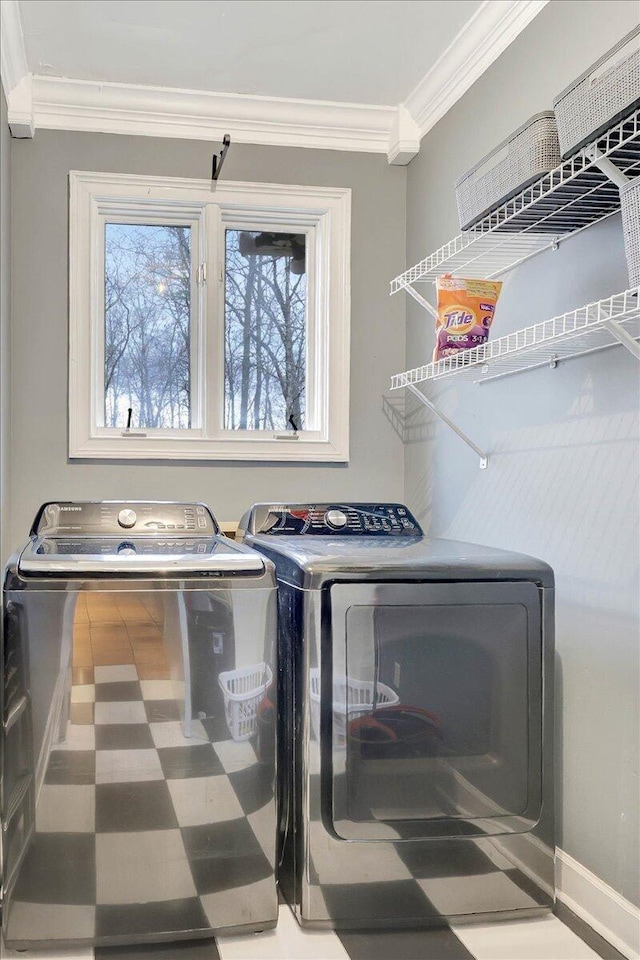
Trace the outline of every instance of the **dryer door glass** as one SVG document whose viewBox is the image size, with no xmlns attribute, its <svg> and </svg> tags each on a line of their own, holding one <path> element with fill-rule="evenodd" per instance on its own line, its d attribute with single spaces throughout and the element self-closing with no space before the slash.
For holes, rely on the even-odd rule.
<svg viewBox="0 0 640 960">
<path fill-rule="evenodd" d="M 528 830 L 539 817 L 541 790 L 541 622 L 539 589 L 532 583 L 489 582 L 446 584 L 342 584 L 331 587 L 332 659 L 332 705 L 328 711 L 329 690 L 322 690 L 325 720 L 323 730 L 331 730 L 331 812 L 337 834 L 347 839 L 490 834 Z"/>
</svg>

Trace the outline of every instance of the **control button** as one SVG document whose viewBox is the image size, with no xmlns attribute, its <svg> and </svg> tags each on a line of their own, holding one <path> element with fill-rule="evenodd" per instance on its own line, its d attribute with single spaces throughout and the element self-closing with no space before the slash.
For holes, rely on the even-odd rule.
<svg viewBox="0 0 640 960">
<path fill-rule="evenodd" d="M 175 524 L 167 524 L 166 527 L 168 529 L 175 529 Z"/>
<path fill-rule="evenodd" d="M 204 515 L 205 513 L 205 508 L 201 506 L 199 506 L 195 509 L 197 509 L 197 513 L 200 515 Z"/>
<path fill-rule="evenodd" d="M 202 516 L 198 516 L 198 527 L 201 528 L 206 528 L 207 524 L 206 517 Z"/>
<path fill-rule="evenodd" d="M 121 527 L 126 528 L 130 528 L 134 526 L 137 520 L 137 516 L 134 510 L 130 509 L 122 509 L 118 515 L 118 522 Z"/>
<path fill-rule="evenodd" d="M 124 541 L 118 546 L 117 551 L 119 555 L 123 554 L 127 555 L 136 553 L 136 549 L 133 543 Z"/>
<path fill-rule="evenodd" d="M 197 551 L 200 555 L 206 552 L 206 543 L 198 543 Z"/>
<path fill-rule="evenodd" d="M 335 529 L 342 529 L 347 523 L 348 517 L 342 510 L 328 510 L 324 517 L 326 523 L 331 527 Z"/>
</svg>

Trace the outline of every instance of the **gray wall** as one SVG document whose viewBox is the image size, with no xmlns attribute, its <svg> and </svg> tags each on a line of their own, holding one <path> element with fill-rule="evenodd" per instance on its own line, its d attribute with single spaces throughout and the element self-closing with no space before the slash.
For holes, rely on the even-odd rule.
<svg viewBox="0 0 640 960">
<path fill-rule="evenodd" d="M 10 289 L 11 269 L 10 246 L 10 178 L 11 174 L 10 153 L 10 136 L 7 120 L 7 109 L 4 91 L 0 84 L 0 554 L 0 561 L 7 555 L 10 541 L 9 519 L 10 489 L 10 454 L 9 450 L 10 432 Z"/>
<path fill-rule="evenodd" d="M 441 405 L 491 457 L 487 471 L 479 471 L 477 457 L 441 425 L 419 412 L 407 437 L 405 462 L 406 498 L 433 534 L 525 551 L 551 562 L 557 576 L 557 620 L 561 836 L 558 845 L 631 901 L 638 904 L 638 731 L 638 363 L 622 346 L 604 352 L 481 386 L 451 382 L 435 391 Z M 423 141 L 420 154 L 409 166 L 407 194 L 408 266 L 459 232 L 453 188 L 455 179 L 534 113 L 551 107 L 553 97 L 638 22 L 636 0 L 552 1 Z M 533 260 L 507 278 L 493 327 L 496 337 L 628 287 L 619 215 Z M 408 303 L 407 368 L 429 360 L 433 344 L 433 320 L 416 305 Z"/>
<path fill-rule="evenodd" d="M 403 458 L 401 441 L 381 411 L 381 390 L 389 375 L 404 362 L 404 303 L 388 298 L 387 278 L 404 265 L 406 169 L 388 166 L 385 156 L 232 144 L 222 175 L 231 180 L 352 187 L 351 459 L 348 465 L 238 463 L 69 462 L 67 458 L 67 285 L 68 173 L 72 169 L 200 178 L 209 176 L 215 143 L 59 132 L 38 131 L 34 140 L 12 140 L 13 192 L 12 244 L 14 253 L 12 305 L 13 414 L 12 472 L 14 487 L 11 534 L 14 545 L 22 540 L 39 504 L 47 498 L 135 498 L 200 499 L 209 502 L 221 519 L 239 519 L 241 512 L 255 500 L 325 498 L 397 499 L 402 494 Z"/>
</svg>

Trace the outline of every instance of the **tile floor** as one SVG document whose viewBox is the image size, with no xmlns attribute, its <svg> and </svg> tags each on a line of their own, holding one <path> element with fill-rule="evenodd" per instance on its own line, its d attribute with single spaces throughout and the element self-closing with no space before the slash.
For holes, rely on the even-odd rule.
<svg viewBox="0 0 640 960">
<path fill-rule="evenodd" d="M 485 960 L 624 960 L 617 951 L 566 910 L 560 915 L 528 920 L 433 929 L 424 931 L 356 931 L 352 932 L 310 931 L 301 929 L 287 906 L 281 904 L 278 927 L 274 930 L 257 935 L 202 940 L 170 944 L 68 950 L 50 950 L 17 952 L 5 950 L 2 960 L 350 960 Z"/>
<path fill-rule="evenodd" d="M 206 843 L 228 843 L 231 830 L 234 850 L 242 850 L 254 866 L 256 896 L 268 865 L 261 847 L 260 806 L 247 810 L 235 743 L 233 773 L 227 770 L 226 744 L 195 724 L 195 741 L 185 748 L 162 642 L 161 613 L 150 594 L 131 597 L 82 594 L 77 605 L 74 638 L 72 703 L 67 741 L 52 753 L 38 810 L 37 843 L 39 855 L 55 861 L 61 842 L 68 858 L 72 840 L 78 863 L 100 863 L 99 883 L 61 871 L 60 884 L 69 883 L 56 908 L 63 926 L 92 931 L 128 909 L 129 891 L 148 883 L 150 904 L 144 910 L 179 908 L 194 911 L 194 927 L 199 925 L 202 909 L 222 910 L 224 895 L 206 861 L 191 855 L 203 845 L 202 829 L 207 831 Z M 621 959 L 617 951 L 561 906 L 556 916 L 497 924 L 483 924 L 417 931 L 310 931 L 300 928 L 288 907 L 282 903 L 277 929 L 262 934 L 155 945 L 54 950 L 0 951 L 3 960 L 239 960 L 560 960 Z M 33 872 L 27 871 L 24 910 L 28 924 L 29 892 L 37 901 L 39 877 L 35 860 Z M 159 852 L 158 831 L 162 831 L 162 861 L 170 855 L 173 871 L 147 869 Z M 211 783 L 215 780 L 216 814 L 211 809 Z M 247 742 L 247 768 L 256 758 Z M 145 816 L 139 823 L 135 812 L 142 808 Z"/>
</svg>

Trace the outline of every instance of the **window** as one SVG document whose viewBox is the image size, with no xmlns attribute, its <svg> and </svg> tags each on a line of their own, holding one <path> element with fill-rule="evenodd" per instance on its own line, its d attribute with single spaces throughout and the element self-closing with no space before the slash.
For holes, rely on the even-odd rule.
<svg viewBox="0 0 640 960">
<path fill-rule="evenodd" d="M 350 190 L 261 184 L 238 184 L 136 177 L 73 172 L 70 180 L 70 328 L 69 429 L 71 457 L 123 458 L 348 461 L 349 299 Z"/>
</svg>

